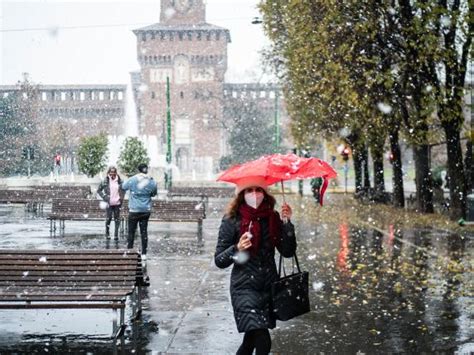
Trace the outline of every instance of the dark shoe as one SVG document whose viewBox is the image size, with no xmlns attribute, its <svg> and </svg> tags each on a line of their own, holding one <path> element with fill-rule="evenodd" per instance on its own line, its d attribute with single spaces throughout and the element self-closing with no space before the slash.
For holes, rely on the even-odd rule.
<svg viewBox="0 0 474 355">
<path fill-rule="evenodd" d="M 114 239 L 116 241 L 120 240 L 119 239 L 118 236 L 115 236 Z"/>
</svg>

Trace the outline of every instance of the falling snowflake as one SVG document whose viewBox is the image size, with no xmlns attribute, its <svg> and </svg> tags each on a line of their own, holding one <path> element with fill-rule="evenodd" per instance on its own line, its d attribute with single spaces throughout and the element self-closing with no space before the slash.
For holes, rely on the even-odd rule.
<svg viewBox="0 0 474 355">
<path fill-rule="evenodd" d="M 391 106 L 388 104 L 382 102 L 378 102 L 380 103 L 377 103 L 377 107 L 382 113 L 386 114 L 390 114 L 392 110 L 392 106 Z"/>
</svg>

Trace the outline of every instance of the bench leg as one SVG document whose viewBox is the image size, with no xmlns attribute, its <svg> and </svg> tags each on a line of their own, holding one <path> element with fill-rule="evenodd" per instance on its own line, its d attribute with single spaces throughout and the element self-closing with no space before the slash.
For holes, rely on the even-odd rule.
<svg viewBox="0 0 474 355">
<path fill-rule="evenodd" d="M 50 232 L 52 235 L 56 235 L 56 220 L 54 219 L 50 219 Z"/>
<path fill-rule="evenodd" d="M 136 315 L 135 319 L 139 319 L 141 317 L 142 309 L 142 305 L 141 301 L 142 297 L 142 287 L 140 286 L 139 285 L 136 289 L 137 293 L 136 308 Z"/>
<path fill-rule="evenodd" d="M 126 327 L 125 322 L 125 307 L 121 307 L 120 310 L 120 323 L 117 327 L 117 309 L 115 308 L 113 309 L 114 313 L 113 322 L 113 332 L 112 336 L 115 340 L 116 339 L 123 336 Z M 123 304 L 126 301 L 122 301 Z"/>
<path fill-rule="evenodd" d="M 113 327 L 112 331 L 112 335 L 115 339 L 116 338 L 117 330 L 118 329 L 117 324 L 117 309 L 114 308 L 113 311 L 113 321 L 112 325 Z"/>
<path fill-rule="evenodd" d="M 141 299 L 142 297 L 142 290 L 141 286 L 137 286 L 134 290 L 131 296 L 132 312 L 132 318 L 133 320 L 137 320 L 141 317 L 142 309 Z"/>
<path fill-rule="evenodd" d="M 202 238 L 203 228 L 202 224 L 203 224 L 202 220 L 199 220 L 198 223 L 198 232 L 197 234 L 198 242 L 202 242 Z"/>
<path fill-rule="evenodd" d="M 205 196 L 204 206 L 204 210 L 205 212 L 209 203 L 209 197 L 207 196 Z"/>
<path fill-rule="evenodd" d="M 131 299 L 130 300 L 132 308 L 132 320 L 135 320 L 136 318 L 136 298 L 137 298 L 136 294 L 136 290 L 137 288 L 135 287 L 131 295 Z"/>
<path fill-rule="evenodd" d="M 125 307 L 124 307 L 120 309 L 120 328 L 121 328 L 120 332 L 118 336 L 122 336 L 124 333 L 126 327 L 125 322 Z"/>
</svg>

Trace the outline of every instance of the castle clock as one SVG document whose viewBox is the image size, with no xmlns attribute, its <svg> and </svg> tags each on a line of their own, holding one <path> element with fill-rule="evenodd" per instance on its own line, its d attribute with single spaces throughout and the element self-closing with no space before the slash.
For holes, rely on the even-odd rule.
<svg viewBox="0 0 474 355">
<path fill-rule="evenodd" d="M 181 13 L 185 13 L 189 11 L 193 4 L 193 0 L 173 0 L 173 5 L 176 10 Z"/>
</svg>

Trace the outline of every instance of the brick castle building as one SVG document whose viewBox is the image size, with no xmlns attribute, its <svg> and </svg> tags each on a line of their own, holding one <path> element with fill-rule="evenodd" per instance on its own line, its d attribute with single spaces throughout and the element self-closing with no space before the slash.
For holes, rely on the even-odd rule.
<svg viewBox="0 0 474 355">
<path fill-rule="evenodd" d="M 269 84 L 240 84 L 226 83 L 224 78 L 227 68 L 227 45 L 232 41 L 228 29 L 206 23 L 206 8 L 203 0 L 161 0 L 160 22 L 133 31 L 137 39 L 137 59 L 141 70 L 131 73 L 131 85 L 39 85 L 35 99 L 39 119 L 46 127 L 41 134 L 46 134 L 51 131 L 51 125 L 59 123 L 65 128 L 63 140 L 69 146 L 63 150 L 73 155 L 81 137 L 106 132 L 112 141 L 119 142 L 116 137 L 130 135 L 127 112 L 127 90 L 132 90 L 136 109 L 137 131 L 143 142 L 155 142 L 147 145 L 152 164 L 159 168 L 164 166 L 168 138 L 170 139 L 172 160 L 184 177 L 191 173 L 204 174 L 217 171 L 220 158 L 228 153 L 226 122 L 232 120 L 232 102 L 237 100 L 251 102 L 259 107 L 265 119 L 273 121 L 276 112 L 279 116 L 280 123 L 287 121 L 282 100 L 278 100 L 277 86 Z M 171 136 L 167 136 L 167 79 L 170 85 Z M 14 86 L 0 86 L 0 95 L 4 96 L 20 87 Z"/>
</svg>

